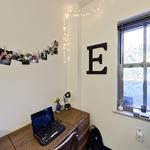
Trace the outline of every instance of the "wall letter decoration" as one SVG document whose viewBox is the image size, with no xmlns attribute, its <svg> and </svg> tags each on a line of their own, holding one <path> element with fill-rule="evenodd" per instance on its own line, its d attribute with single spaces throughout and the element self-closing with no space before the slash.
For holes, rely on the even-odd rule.
<svg viewBox="0 0 150 150">
<path fill-rule="evenodd" d="M 106 52 L 107 48 L 107 43 L 103 43 L 99 44 L 90 46 L 87 47 L 87 50 L 89 50 L 89 71 L 88 69 L 87 74 L 107 74 L 107 67 L 106 66 L 101 70 L 95 71 L 97 70 L 93 70 L 93 62 L 97 62 L 96 61 L 100 63 L 98 64 L 102 64 L 102 54 L 99 54 L 99 57 L 95 58 L 93 58 L 93 50 L 99 48 L 103 48 Z"/>
</svg>

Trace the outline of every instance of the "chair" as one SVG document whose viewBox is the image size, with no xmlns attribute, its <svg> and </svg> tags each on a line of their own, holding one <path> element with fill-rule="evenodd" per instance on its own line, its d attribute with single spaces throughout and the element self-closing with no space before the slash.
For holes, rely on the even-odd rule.
<svg viewBox="0 0 150 150">
<path fill-rule="evenodd" d="M 78 148 L 78 140 L 77 135 L 78 137 L 77 132 L 74 132 L 72 133 L 59 145 L 54 149 L 57 150 L 77 150 Z"/>
</svg>

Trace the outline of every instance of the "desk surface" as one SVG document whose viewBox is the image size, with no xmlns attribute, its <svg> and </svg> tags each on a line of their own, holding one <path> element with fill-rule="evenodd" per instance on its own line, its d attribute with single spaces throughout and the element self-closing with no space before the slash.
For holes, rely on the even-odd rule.
<svg viewBox="0 0 150 150">
<path fill-rule="evenodd" d="M 56 120 L 60 120 L 66 126 L 66 130 L 59 136 L 55 139 L 49 144 L 45 146 L 41 146 L 32 134 L 32 129 L 31 124 L 28 125 L 14 132 L 3 138 L 1 138 L 0 143 L 0 150 L 13 150 L 15 146 L 15 149 L 18 150 L 53 150 L 58 145 L 72 132 L 73 132 L 82 120 L 89 116 L 89 114 L 85 112 L 72 108 L 71 109 L 62 111 L 63 112 L 58 113 L 54 113 Z"/>
</svg>

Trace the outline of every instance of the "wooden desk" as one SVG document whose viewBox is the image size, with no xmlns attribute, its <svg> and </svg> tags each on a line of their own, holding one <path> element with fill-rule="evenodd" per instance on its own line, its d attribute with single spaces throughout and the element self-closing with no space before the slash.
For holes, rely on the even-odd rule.
<svg viewBox="0 0 150 150">
<path fill-rule="evenodd" d="M 59 136 L 55 139 L 49 144 L 45 146 L 41 146 L 32 134 L 32 129 L 31 124 L 28 125 L 10 134 L 4 138 L 3 137 L 0 141 L 0 150 L 14 150 L 12 149 L 21 150 L 52 150 L 62 142 L 67 137 L 74 131 L 78 131 L 77 132 L 79 136 L 78 138 L 79 140 L 79 150 L 83 150 L 85 148 L 87 141 L 88 137 L 89 125 L 89 114 L 85 112 L 72 108 L 71 109 L 62 111 L 63 112 L 58 113 L 54 113 L 56 120 L 60 120 L 66 126 L 66 130 Z"/>
</svg>

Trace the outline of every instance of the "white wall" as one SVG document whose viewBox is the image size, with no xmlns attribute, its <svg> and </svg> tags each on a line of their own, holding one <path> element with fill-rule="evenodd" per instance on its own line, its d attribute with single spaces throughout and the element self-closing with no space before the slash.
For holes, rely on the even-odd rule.
<svg viewBox="0 0 150 150">
<path fill-rule="evenodd" d="M 71 15 L 69 21 L 68 19 L 69 24 L 70 36 L 70 50 L 69 55 L 70 59 L 67 63 L 67 88 L 72 94 L 70 103 L 74 106 L 72 107 L 81 108 L 81 72 L 80 65 L 81 63 L 79 58 L 81 57 L 80 51 L 79 38 L 80 33 L 78 32 L 79 30 L 80 21 L 79 23 L 80 18 L 78 17 L 73 17 Z"/>
<path fill-rule="evenodd" d="M 82 75 L 81 80 L 82 92 L 81 90 L 82 100 L 82 108 L 90 113 L 92 123 L 98 126 L 102 133 L 104 139 L 104 143 L 108 146 L 114 150 L 150 150 L 150 141 L 149 143 L 150 135 L 150 123 L 148 122 L 135 119 L 115 114 L 111 111 L 116 110 L 117 96 L 117 22 L 121 20 L 144 12 L 150 9 L 150 1 L 144 0 L 127 0 L 123 1 L 119 0 L 106 0 L 101 2 L 101 11 L 95 14 L 91 15 L 87 17 L 82 17 L 81 30 L 82 31 L 81 36 L 81 50 L 82 54 L 81 61 L 81 69 Z M 87 75 L 86 72 L 88 69 L 88 52 L 86 48 L 87 46 L 95 44 L 101 43 L 104 42 L 108 42 L 108 51 L 103 53 L 103 64 L 108 66 L 108 71 L 107 75 Z M 140 143 L 136 141 L 136 131 L 137 127 L 143 128 L 144 136 L 144 143 Z M 85 6 L 90 8 L 92 4 Z"/>
<path fill-rule="evenodd" d="M 63 62 L 62 48 L 62 37 L 63 15 L 63 10 L 62 5 L 55 0 L 12 0 L 0 0 L 0 18 L 1 22 L 0 29 L 0 47 L 5 47 L 9 50 L 19 51 L 20 49 L 24 52 L 28 52 L 32 53 L 47 47 L 47 45 L 51 45 L 52 40 L 57 40 L 60 42 L 59 49 L 59 56 L 49 56 L 47 61 L 41 61 L 37 64 L 32 64 L 27 66 L 21 65 L 21 63 L 14 61 L 12 62 L 11 66 L 0 65 L 0 136 L 4 135 L 17 129 L 29 123 L 30 121 L 30 114 L 41 109 L 49 106 L 54 105 L 54 101 L 58 96 L 62 97 L 65 91 L 66 87 L 66 66 Z"/>
<path fill-rule="evenodd" d="M 70 91 L 71 91 L 71 97 L 69 102 L 70 102 L 73 107 L 77 108 L 81 108 L 81 71 L 80 67 L 79 67 L 81 63 L 79 58 L 81 57 L 80 44 L 80 36 L 81 32 L 79 32 L 80 28 L 80 18 L 78 17 L 74 17 L 73 13 L 69 13 L 68 12 L 67 10 L 69 10 L 73 7 L 73 11 L 78 9 L 79 6 L 76 0 L 60 0 L 64 6 L 65 13 L 68 13 L 69 14 L 69 18 L 67 19 L 66 20 L 66 26 L 69 39 L 66 44 L 68 46 L 66 50 L 66 57 L 69 57 L 70 59 L 71 60 L 67 60 L 66 67 L 67 65 L 67 90 Z"/>
</svg>

